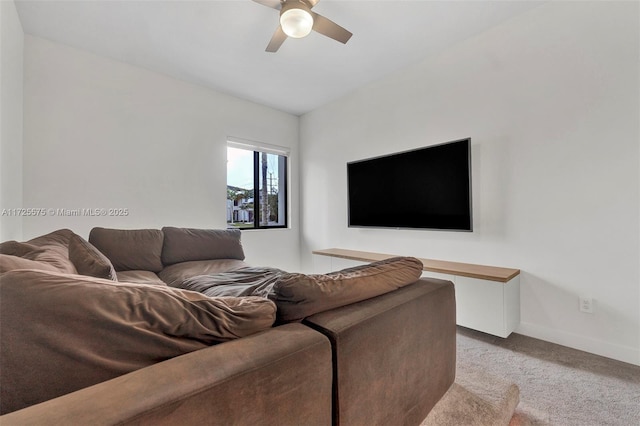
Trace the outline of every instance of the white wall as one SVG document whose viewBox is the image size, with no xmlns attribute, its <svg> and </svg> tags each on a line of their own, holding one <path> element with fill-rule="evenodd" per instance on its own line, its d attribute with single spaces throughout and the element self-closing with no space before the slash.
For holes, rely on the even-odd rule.
<svg viewBox="0 0 640 426">
<path fill-rule="evenodd" d="M 0 176 L 0 210 L 22 208 L 22 154 L 23 132 L 23 65 L 24 33 L 13 1 L 0 1 Z M 13 239 L 20 240 L 22 236 L 22 218 L 11 210 L 0 215 L 0 242 Z"/>
<path fill-rule="evenodd" d="M 272 231 L 244 231 L 242 237 L 248 262 L 255 265 L 271 265 L 289 270 L 299 268 L 298 137 L 298 120 L 295 116 L 59 44 L 27 35 L 25 39 L 24 140 L 24 206 L 48 209 L 127 208 L 128 216 L 81 217 L 57 215 L 24 219 L 24 239 L 62 228 L 69 228 L 86 237 L 93 226 L 121 228 L 156 228 L 164 226 L 183 226 L 199 228 L 226 227 L 226 138 L 232 136 L 291 148 L 291 229 Z"/>
<path fill-rule="evenodd" d="M 395 74 L 301 117 L 302 236 L 303 270 L 312 269 L 311 249 L 338 247 L 509 267 L 521 268 L 521 325 L 518 332 L 640 365 L 640 302 L 639 59 L 639 11 L 637 2 L 550 2 L 408 69 Z M 474 233 L 347 229 L 346 165 L 349 161 L 468 137 L 472 138 Z M 595 299 L 595 314 L 579 313 L 578 301 L 581 294 Z"/>
</svg>

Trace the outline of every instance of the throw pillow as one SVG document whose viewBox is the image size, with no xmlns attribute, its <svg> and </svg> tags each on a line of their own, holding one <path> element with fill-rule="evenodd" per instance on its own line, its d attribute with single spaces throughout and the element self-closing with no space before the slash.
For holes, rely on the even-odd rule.
<svg viewBox="0 0 640 426">
<path fill-rule="evenodd" d="M 278 309 L 278 320 L 282 322 L 297 321 L 313 314 L 374 297 L 394 290 L 414 282 L 420 278 L 423 265 L 418 259 L 411 257 L 396 257 L 360 266 L 350 268 L 324 275 L 308 275 L 297 273 L 290 273 L 282 275 L 274 284 L 272 293 L 268 296 L 276 303 Z"/>
<path fill-rule="evenodd" d="M 74 234 L 70 237 L 69 244 L 69 257 L 75 266 L 79 274 L 99 278 L 110 279 L 108 280 L 117 281 L 116 271 L 107 257 L 91 244 L 79 235 Z"/>
</svg>

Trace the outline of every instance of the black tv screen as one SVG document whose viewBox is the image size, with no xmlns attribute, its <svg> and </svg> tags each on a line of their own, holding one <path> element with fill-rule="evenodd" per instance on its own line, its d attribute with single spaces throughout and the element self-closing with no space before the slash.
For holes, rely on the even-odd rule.
<svg viewBox="0 0 640 426">
<path fill-rule="evenodd" d="M 466 231 L 472 231 L 471 162 L 471 139 L 460 140 L 384 156 L 351 162 L 347 163 L 348 191 L 348 227 L 364 227 L 430 229 Z"/>
</svg>

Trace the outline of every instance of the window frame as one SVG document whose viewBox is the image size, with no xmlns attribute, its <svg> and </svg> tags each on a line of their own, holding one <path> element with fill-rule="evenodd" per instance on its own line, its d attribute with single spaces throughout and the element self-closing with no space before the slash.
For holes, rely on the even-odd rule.
<svg viewBox="0 0 640 426">
<path fill-rule="evenodd" d="M 227 143 L 225 147 L 245 150 L 253 153 L 253 212 L 253 226 L 248 228 L 230 226 L 227 221 L 227 228 L 245 230 L 285 229 L 289 229 L 289 184 L 290 176 L 289 172 L 290 166 L 290 149 L 274 145 L 233 137 L 227 137 Z M 284 178 L 284 183 L 278 186 L 278 190 L 282 189 L 284 193 L 281 200 L 278 201 L 278 208 L 282 207 L 284 213 L 283 224 L 271 225 L 260 225 L 260 209 L 262 204 L 260 200 L 260 159 L 261 153 L 276 155 L 284 158 L 283 164 L 279 164 L 279 168 L 284 167 L 282 171 L 279 170 L 278 174 Z M 227 169 L 226 186 L 228 190 L 229 185 Z"/>
</svg>

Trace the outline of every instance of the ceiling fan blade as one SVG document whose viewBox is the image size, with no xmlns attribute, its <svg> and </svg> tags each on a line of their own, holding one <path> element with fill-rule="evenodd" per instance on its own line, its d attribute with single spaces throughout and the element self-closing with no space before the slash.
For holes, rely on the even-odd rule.
<svg viewBox="0 0 640 426">
<path fill-rule="evenodd" d="M 306 0 L 306 1 L 309 5 L 310 8 L 312 8 L 320 1 L 318 0 Z"/>
<path fill-rule="evenodd" d="M 346 43 L 352 37 L 352 33 L 347 30 L 339 25 L 328 19 L 312 11 L 311 12 L 314 20 L 313 29 L 315 31 L 326 36 L 342 43 Z"/>
<path fill-rule="evenodd" d="M 276 52 L 282 44 L 287 38 L 287 36 L 282 29 L 283 28 L 279 25 L 272 37 L 268 45 L 265 50 L 267 52 Z"/>
<path fill-rule="evenodd" d="M 263 5 L 277 10 L 281 10 L 282 6 L 282 4 L 280 0 L 252 0 L 255 2 Z"/>
</svg>

